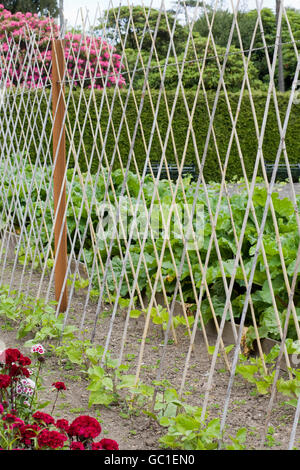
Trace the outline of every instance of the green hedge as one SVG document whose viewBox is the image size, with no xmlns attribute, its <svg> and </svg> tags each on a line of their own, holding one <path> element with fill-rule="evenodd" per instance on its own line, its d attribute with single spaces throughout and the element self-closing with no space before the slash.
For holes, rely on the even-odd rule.
<svg viewBox="0 0 300 470">
<path fill-rule="evenodd" d="M 100 90 L 92 94 L 87 89 L 81 97 L 79 91 L 74 91 L 70 101 L 67 92 L 66 97 L 68 103 L 68 120 L 72 124 L 74 135 L 74 143 L 70 156 L 74 151 L 78 153 L 82 170 L 86 170 L 87 162 L 91 161 L 91 167 L 93 174 L 97 171 L 103 140 L 106 139 L 104 158 L 110 163 L 114 155 L 114 168 L 120 167 L 120 158 L 126 167 L 141 100 L 143 99 L 141 122 L 138 126 L 133 148 L 134 153 L 139 169 L 144 169 L 146 150 L 152 138 L 150 154 L 151 162 L 160 161 L 169 123 L 166 103 L 163 95 L 160 101 L 157 120 L 161 141 L 156 126 L 153 130 L 154 113 L 159 94 L 157 90 L 152 92 L 152 106 L 148 93 L 143 98 L 141 92 L 135 92 L 135 100 L 131 93 L 127 103 L 127 90 L 122 90 L 119 95 L 112 90 L 105 94 Z M 51 125 L 47 110 L 47 101 L 45 95 L 29 94 L 24 98 L 17 97 L 14 114 L 10 127 L 16 125 L 16 136 L 11 140 L 6 132 L 6 143 L 12 155 L 18 147 L 29 152 L 33 162 L 38 154 L 42 160 L 47 148 L 47 138 L 42 135 L 43 121 L 47 121 L 46 132 L 48 137 L 51 132 Z M 192 110 L 195 98 L 195 90 L 185 92 L 186 103 L 181 93 L 177 98 L 175 92 L 167 91 L 168 108 L 171 113 L 175 99 L 176 103 L 172 124 L 172 131 L 169 135 L 166 152 L 168 162 L 181 161 L 185 146 L 189 121 L 186 110 L 186 105 Z M 248 93 L 244 93 L 236 129 L 247 173 L 251 178 L 258 145 L 253 116 Z M 202 161 L 209 124 L 209 118 L 203 92 L 198 98 L 193 119 L 194 140 L 190 132 L 185 163 L 197 163 L 194 139 L 196 143 L 199 157 Z M 232 126 L 225 95 L 221 93 L 217 106 L 214 121 L 214 130 L 221 159 L 224 163 L 232 130 Z M 300 162 L 300 106 L 293 104 L 286 136 L 286 146 L 290 163 Z M 271 100 L 263 146 L 265 160 L 272 163 L 275 159 L 280 140 L 274 102 Z M 218 181 L 220 177 L 220 169 L 212 133 L 204 166 L 206 181 Z M 236 142 L 234 138 L 228 163 L 227 180 L 243 175 Z M 254 92 L 253 95 L 259 130 L 262 123 L 267 97 L 266 92 Z M 282 123 L 283 123 L 290 93 L 277 94 Z M 229 93 L 229 100 L 234 116 L 238 103 L 239 93 Z M 8 126 L 2 110 L 0 114 L 2 123 L 1 146 L 5 143 L 3 137 Z M 210 111 L 213 106 L 216 93 L 211 92 L 207 95 Z M 126 120 L 123 120 L 120 132 L 119 128 L 122 120 L 122 107 L 126 106 Z M 67 132 L 67 152 L 70 148 L 70 137 Z M 100 119 L 102 139 L 97 126 Z M 112 114 L 110 110 L 113 98 L 115 99 Z M 78 123 L 74 126 L 76 113 L 78 114 Z M 79 140 L 82 132 L 84 145 Z M 74 164 L 73 156 L 70 161 L 70 167 Z M 117 153 L 115 147 L 118 134 Z M 135 169 L 133 164 L 130 169 Z"/>
</svg>

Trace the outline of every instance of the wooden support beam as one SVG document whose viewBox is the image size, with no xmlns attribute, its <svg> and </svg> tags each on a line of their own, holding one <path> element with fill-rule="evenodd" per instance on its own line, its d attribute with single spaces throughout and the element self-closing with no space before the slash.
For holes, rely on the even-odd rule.
<svg viewBox="0 0 300 470">
<path fill-rule="evenodd" d="M 62 82 L 64 75 L 65 64 L 64 51 L 64 40 L 59 39 L 52 42 L 52 97 L 53 123 L 53 149 L 54 175 L 53 181 L 54 197 L 54 207 L 55 225 L 54 229 L 55 247 L 55 297 L 57 302 L 59 302 L 59 311 L 62 312 L 66 311 L 68 298 L 67 291 L 67 283 L 66 279 L 67 273 L 67 237 L 66 214 L 66 181 L 65 183 L 66 167 L 65 132 L 65 109 L 64 86 Z"/>
</svg>

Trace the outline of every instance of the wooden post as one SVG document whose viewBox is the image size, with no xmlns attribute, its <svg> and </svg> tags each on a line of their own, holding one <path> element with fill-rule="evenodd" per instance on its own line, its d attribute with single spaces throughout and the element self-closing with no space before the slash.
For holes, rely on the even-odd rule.
<svg viewBox="0 0 300 470">
<path fill-rule="evenodd" d="M 66 311 L 67 305 L 67 284 L 66 280 L 67 270 L 67 238 L 66 215 L 66 184 L 64 180 L 66 172 L 65 130 L 65 123 L 64 125 L 65 113 L 64 88 L 62 82 L 64 75 L 65 62 L 64 53 L 64 40 L 60 39 L 52 41 L 52 96 L 53 126 L 53 160 L 55 165 L 54 170 L 54 188 L 54 215 L 56 219 L 54 230 L 55 246 L 55 297 L 57 302 L 61 298 L 58 311 L 62 312 Z"/>
</svg>

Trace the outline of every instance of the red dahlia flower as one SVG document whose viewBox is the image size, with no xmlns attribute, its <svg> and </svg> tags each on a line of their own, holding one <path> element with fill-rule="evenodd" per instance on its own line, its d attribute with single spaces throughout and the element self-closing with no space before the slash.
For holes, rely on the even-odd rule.
<svg viewBox="0 0 300 470">
<path fill-rule="evenodd" d="M 85 449 L 84 445 L 80 442 L 72 442 L 70 446 L 70 450 L 85 450 Z"/>
<path fill-rule="evenodd" d="M 55 422 L 54 418 L 49 414 L 42 412 L 38 411 L 34 413 L 33 413 L 32 417 L 36 420 L 41 424 L 42 423 L 46 425 L 50 424 L 54 424 Z"/>
<path fill-rule="evenodd" d="M 5 374 L 0 374 L 0 389 L 6 388 L 10 385 L 11 381 L 11 377 L 9 375 Z"/>
<path fill-rule="evenodd" d="M 117 442 L 115 440 L 109 439 L 105 439 L 104 437 L 99 443 L 101 444 L 103 449 L 108 450 L 119 450 L 119 446 Z"/>
<path fill-rule="evenodd" d="M 9 371 L 9 375 L 12 377 L 20 376 L 20 375 L 24 376 L 28 378 L 30 375 L 30 373 L 28 369 L 24 367 L 20 366 L 15 365 L 17 364 L 12 364 L 10 367 Z"/>
<path fill-rule="evenodd" d="M 40 430 L 41 429 L 38 425 L 34 424 L 29 424 L 27 425 L 19 426 L 18 431 L 21 439 L 19 440 L 23 443 L 28 446 L 30 446 L 32 442 L 31 443 L 31 439 L 35 438 Z"/>
<path fill-rule="evenodd" d="M 91 449 L 94 450 L 102 450 L 104 449 L 101 443 L 99 442 L 93 442 L 92 445 Z"/>
<path fill-rule="evenodd" d="M 44 429 L 38 436 L 38 444 L 39 448 L 46 447 L 53 449 L 61 448 L 63 447 L 65 442 L 68 438 L 66 436 L 62 434 L 57 431 L 50 431 L 46 429 Z"/>
<path fill-rule="evenodd" d="M 18 361 L 21 356 L 22 356 L 19 350 L 15 348 L 8 348 L 2 352 L 0 356 L 0 362 L 4 362 L 5 364 L 9 365 Z"/>
<path fill-rule="evenodd" d="M 69 429 L 69 422 L 65 419 L 58 419 L 56 422 L 56 427 L 59 429 L 63 430 L 68 433 Z"/>
<path fill-rule="evenodd" d="M 14 414 L 10 413 L 8 413 L 2 417 L 2 420 L 7 422 L 10 423 L 14 423 L 17 418 Z"/>
<path fill-rule="evenodd" d="M 5 415 L 3 415 L 2 420 L 7 423 L 8 423 L 10 429 L 19 428 L 23 426 L 25 424 L 24 421 L 13 414 L 12 413 L 8 413 Z M 6 425 L 4 425 L 5 429 L 7 429 Z"/>
<path fill-rule="evenodd" d="M 19 428 L 25 424 L 25 422 L 21 419 L 17 417 L 16 418 L 14 422 L 10 427 L 11 427 L 11 429 L 15 428 Z"/>
<path fill-rule="evenodd" d="M 21 356 L 19 360 L 18 359 L 19 364 L 23 366 L 27 366 L 31 364 L 31 359 L 29 357 L 25 356 Z"/>
<path fill-rule="evenodd" d="M 68 433 L 71 436 L 75 436 L 81 439 L 85 439 L 94 438 L 98 436 L 101 432 L 101 427 L 98 421 L 94 418 L 86 415 L 82 415 L 75 419 L 71 424 Z"/>
<path fill-rule="evenodd" d="M 66 386 L 65 386 L 64 382 L 55 382 L 51 385 L 53 386 L 58 390 L 66 390 Z"/>
</svg>

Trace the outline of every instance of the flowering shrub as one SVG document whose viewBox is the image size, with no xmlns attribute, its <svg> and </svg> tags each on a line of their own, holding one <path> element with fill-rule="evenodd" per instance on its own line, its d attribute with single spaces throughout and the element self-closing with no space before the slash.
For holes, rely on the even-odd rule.
<svg viewBox="0 0 300 470">
<path fill-rule="evenodd" d="M 119 449 L 117 442 L 111 439 L 102 439 L 96 442 L 93 440 L 101 434 L 101 425 L 95 418 L 85 415 L 77 417 L 70 423 L 65 419 L 56 420 L 51 414 L 43 412 L 37 409 L 36 391 L 38 387 L 41 367 L 44 361 L 43 355 L 45 351 L 41 345 L 34 345 L 31 350 L 36 360 L 36 364 L 32 364 L 31 358 L 23 355 L 17 348 L 8 348 L 0 353 L 0 449 L 9 450 L 15 450 L 19 449 L 32 450 L 115 450 Z M 58 381 L 51 384 L 57 390 L 57 394 L 66 389 L 64 382 Z M 31 375 L 35 380 L 27 378 Z M 56 399 L 52 410 L 53 414 Z M 29 370 L 26 366 L 32 366 Z"/>
<path fill-rule="evenodd" d="M 28 13 L 24 14 L 20 12 L 13 14 L 0 3 L 0 57 L 3 65 L 0 70 L 0 80 L 4 79 L 5 86 L 23 86 L 27 88 L 41 88 L 51 78 L 51 40 L 59 37 L 59 28 L 53 19 L 40 17 L 36 14 Z M 126 83 L 120 72 L 123 67 L 120 61 L 121 56 L 115 53 L 115 49 L 105 41 L 100 38 L 86 36 L 68 32 L 65 37 L 66 80 L 71 80 L 76 88 L 81 82 L 84 87 L 102 89 L 105 84 L 109 87 L 116 85 L 121 87 Z M 32 41 L 35 36 L 35 42 Z"/>
</svg>

